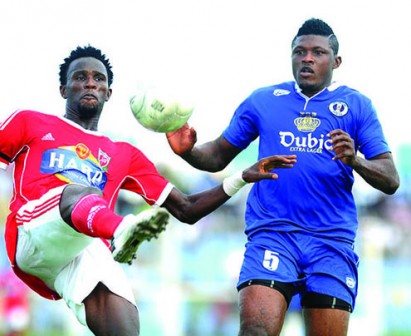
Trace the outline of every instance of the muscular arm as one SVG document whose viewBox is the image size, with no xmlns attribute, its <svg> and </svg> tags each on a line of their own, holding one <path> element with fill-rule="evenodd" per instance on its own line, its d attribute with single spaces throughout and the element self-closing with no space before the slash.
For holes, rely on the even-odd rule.
<svg viewBox="0 0 411 336">
<path fill-rule="evenodd" d="M 197 194 L 187 195 L 175 188 L 173 189 L 163 205 L 173 216 L 182 222 L 192 224 L 196 222 L 203 217 L 212 212 L 227 201 L 230 197 L 224 191 L 221 185 Z"/>
<path fill-rule="evenodd" d="M 189 152 L 182 154 L 181 157 L 191 165 L 198 169 L 207 171 L 211 172 L 215 172 L 223 170 L 242 150 L 232 145 L 222 136 L 221 136 L 214 140 L 195 147 Z"/>
<path fill-rule="evenodd" d="M 183 222 L 192 224 L 213 211 L 226 202 L 231 197 L 226 194 L 226 193 L 221 185 L 196 194 L 186 195 L 174 187 L 163 205 L 174 217 Z M 279 179 L 275 168 L 292 168 L 296 160 L 296 155 L 288 156 L 273 156 L 259 160 L 257 163 L 242 172 L 242 177 L 245 182 L 250 183 L 257 182 L 264 179 Z"/>
<path fill-rule="evenodd" d="M 199 145 L 195 146 L 197 141 L 196 130 L 187 124 L 186 123 L 183 127 L 173 132 L 170 132 L 166 134 L 168 142 L 174 153 L 178 155 L 195 168 L 211 172 L 216 172 L 225 168 L 233 159 L 237 155 L 241 152 L 241 149 L 230 144 L 225 138 L 221 136 L 212 141 Z"/>
<path fill-rule="evenodd" d="M 399 176 L 394 164 L 391 153 L 385 153 L 368 160 L 358 157 L 357 156 L 351 165 L 354 170 L 368 183 L 373 187 L 387 194 L 394 194 L 398 188 L 400 183 Z"/>
<path fill-rule="evenodd" d="M 358 156 L 355 151 L 354 146 L 354 142 L 349 134 L 339 129 L 330 132 L 329 135 L 332 139 L 333 149 L 336 154 L 333 160 L 340 160 L 347 165 L 351 166 L 365 181 L 373 187 L 387 194 L 394 194 L 398 188 L 400 183 L 399 178 L 391 153 L 387 152 L 376 156 L 368 160 Z"/>
</svg>

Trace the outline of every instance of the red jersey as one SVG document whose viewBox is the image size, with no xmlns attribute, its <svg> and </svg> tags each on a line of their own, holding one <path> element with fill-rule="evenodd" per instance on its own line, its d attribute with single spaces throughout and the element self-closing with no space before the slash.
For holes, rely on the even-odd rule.
<svg viewBox="0 0 411 336">
<path fill-rule="evenodd" d="M 16 214 L 20 207 L 29 201 L 37 199 L 51 189 L 69 183 L 73 183 L 96 187 L 102 190 L 104 196 L 113 210 L 120 188 L 140 194 L 147 203 L 161 205 L 171 190 L 169 182 L 159 174 L 153 163 L 137 148 L 127 142 L 116 142 L 97 132 L 87 130 L 65 118 L 29 110 L 22 110 L 14 113 L 0 124 L 0 168 L 6 169 L 9 164 L 14 162 L 14 186 L 13 197 L 10 203 L 10 213 L 7 219 L 5 236 L 7 251 L 11 264 L 15 267 L 15 253 L 17 238 L 17 224 L 15 220 Z"/>
</svg>

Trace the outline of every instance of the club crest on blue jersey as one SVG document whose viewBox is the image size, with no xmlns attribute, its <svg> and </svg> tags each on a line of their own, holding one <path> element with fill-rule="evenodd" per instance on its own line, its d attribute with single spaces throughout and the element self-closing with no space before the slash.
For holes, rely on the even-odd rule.
<svg viewBox="0 0 411 336">
<path fill-rule="evenodd" d="M 75 146 L 65 146 L 48 150 L 43 153 L 40 171 L 46 174 L 53 174 L 60 179 L 69 183 L 76 183 L 88 186 L 98 187 L 102 191 L 107 181 L 107 167 L 110 161 L 110 157 L 100 149 L 99 154 L 99 159 L 97 160 L 86 145 L 82 144 L 78 144 Z"/>
<path fill-rule="evenodd" d="M 348 107 L 346 103 L 342 102 L 333 102 L 329 104 L 329 108 L 330 112 L 337 116 L 343 116 L 347 114 L 348 112 Z"/>
</svg>

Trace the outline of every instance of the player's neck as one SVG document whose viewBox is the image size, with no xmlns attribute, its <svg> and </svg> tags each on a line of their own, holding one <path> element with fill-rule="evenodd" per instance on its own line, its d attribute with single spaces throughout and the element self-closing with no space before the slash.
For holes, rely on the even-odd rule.
<svg viewBox="0 0 411 336">
<path fill-rule="evenodd" d="M 90 118 L 80 118 L 79 116 L 66 113 L 64 116 L 67 119 L 79 125 L 83 128 L 88 130 L 97 131 L 98 129 L 98 125 L 99 117 L 97 116 Z"/>
</svg>

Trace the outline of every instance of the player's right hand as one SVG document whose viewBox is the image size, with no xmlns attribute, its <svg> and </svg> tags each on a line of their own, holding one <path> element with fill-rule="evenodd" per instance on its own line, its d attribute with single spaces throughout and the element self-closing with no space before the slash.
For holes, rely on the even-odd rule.
<svg viewBox="0 0 411 336">
<path fill-rule="evenodd" d="M 167 140 L 170 146 L 174 153 L 180 156 L 190 152 L 194 146 L 197 141 L 197 137 L 196 130 L 188 125 L 186 122 L 181 128 L 175 131 L 166 133 Z"/>
</svg>

